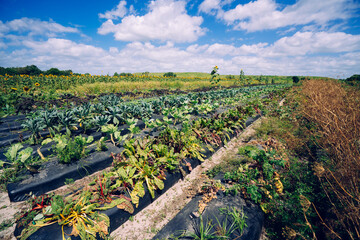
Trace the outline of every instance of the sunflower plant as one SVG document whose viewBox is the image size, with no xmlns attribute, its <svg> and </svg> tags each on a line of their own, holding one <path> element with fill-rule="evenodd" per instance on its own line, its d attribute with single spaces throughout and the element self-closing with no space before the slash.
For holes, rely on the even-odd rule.
<svg viewBox="0 0 360 240">
<path fill-rule="evenodd" d="M 217 67 L 219 66 L 215 66 L 211 72 L 210 75 L 211 75 L 211 79 L 210 80 L 211 84 L 213 84 L 217 85 L 219 82 L 220 81 L 219 74 L 217 73 L 219 68 Z"/>
</svg>

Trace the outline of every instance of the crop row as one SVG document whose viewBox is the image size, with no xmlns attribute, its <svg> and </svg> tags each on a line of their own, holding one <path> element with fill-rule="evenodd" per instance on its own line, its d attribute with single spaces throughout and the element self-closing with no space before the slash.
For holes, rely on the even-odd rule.
<svg viewBox="0 0 360 240">
<path fill-rule="evenodd" d="M 135 102 L 123 102 L 123 100 L 115 95 L 107 95 L 100 97 L 97 103 L 88 103 L 66 110 L 62 110 L 52 109 L 39 111 L 25 121 L 22 126 L 26 129 L 31 132 L 31 143 L 38 143 L 41 131 L 45 129 L 49 131 L 50 136 L 60 132 L 64 127 L 69 136 L 73 129 L 82 128 L 85 133 L 87 129 L 95 128 L 97 131 L 103 126 L 110 124 L 118 125 L 124 124 L 130 119 L 140 119 L 145 121 L 150 119 L 153 114 L 162 114 L 166 116 L 170 115 L 176 119 L 183 117 L 184 114 L 206 114 L 217 109 L 221 106 L 230 105 L 239 101 L 243 102 L 249 99 L 254 99 L 261 95 L 265 95 L 277 88 L 281 88 L 283 86 L 258 86 L 254 87 L 194 93 L 178 96 L 166 96 L 155 99 L 137 101 Z"/>
<path fill-rule="evenodd" d="M 55 153 L 59 162 L 67 164 L 77 161 L 85 156 L 87 151 L 87 145 L 95 140 L 99 140 L 94 144 L 99 151 L 105 148 L 105 138 L 109 139 L 114 145 L 118 145 L 126 139 L 139 133 L 141 129 L 145 128 L 146 132 L 154 136 L 158 136 L 165 126 L 170 124 L 176 126 L 185 121 L 193 120 L 201 115 L 209 117 L 216 112 L 220 113 L 226 110 L 231 106 L 240 102 L 245 104 L 251 100 L 254 106 L 244 108 L 247 114 L 251 115 L 262 110 L 263 102 L 255 99 L 261 95 L 265 95 L 282 87 L 256 87 L 216 91 L 204 93 L 195 93 L 179 96 L 170 96 L 131 102 L 123 102 L 121 98 L 114 95 L 102 96 L 97 103 L 88 103 L 71 109 L 63 110 L 50 109 L 37 112 L 23 122 L 22 126 L 26 128 L 29 132 L 23 132 L 24 136 L 29 138 L 30 146 L 15 144 L 7 149 L 3 149 L 5 157 L 0 159 L 1 166 L 5 168 L 4 172 L 1 176 L 1 183 L 16 181 L 17 177 L 29 170 L 36 173 L 43 162 L 48 159 L 44 157 Z M 18 134 L 13 139 L 8 136 L 2 137 L 9 140 L 2 141 L 2 146 L 18 141 Z M 215 121 L 212 127 L 221 127 L 221 121 Z M 220 140 L 207 137 L 209 143 Z M 77 135 L 82 132 L 87 134 Z M 40 160 L 36 155 L 41 156 Z"/>
<path fill-rule="evenodd" d="M 120 211 L 125 211 L 128 217 L 135 212 L 142 199 L 148 198 L 153 199 L 167 188 L 167 179 L 174 175 L 179 176 L 184 175 L 194 167 L 194 163 L 201 161 L 212 152 L 224 144 L 232 137 L 238 134 L 245 126 L 245 120 L 264 109 L 277 100 L 272 93 L 270 99 L 259 99 L 253 103 L 249 101 L 246 105 L 233 102 L 225 109 L 220 113 L 214 113 L 195 117 L 188 113 L 180 118 L 175 118 L 173 112 L 159 120 L 147 123 L 148 128 L 156 129 L 157 135 L 152 134 L 136 137 L 136 120 L 132 121 L 133 133 L 130 129 L 126 138 L 112 118 L 111 122 L 101 127 L 102 131 L 110 136 L 113 145 L 122 146 L 122 151 L 118 154 L 113 154 L 112 168 L 108 171 L 100 174 L 87 186 L 82 190 L 66 196 L 51 195 L 34 196 L 29 200 L 31 208 L 18 219 L 18 234 L 22 230 L 21 239 L 29 237 L 42 227 L 56 223 L 62 226 L 71 226 L 66 233 L 82 239 L 96 239 L 96 237 L 105 237 L 108 233 L 108 229 L 114 230 L 122 221 L 116 220 L 122 217 L 118 212 L 114 223 L 110 223 L 110 217 L 103 211 Z M 171 108 L 180 109 L 194 108 L 199 104 L 189 105 L 192 100 L 212 106 L 213 102 L 205 102 L 209 99 L 219 99 L 219 95 L 215 96 L 215 93 L 208 93 L 192 98 L 184 96 L 165 98 L 161 102 L 165 108 L 160 108 L 162 112 L 167 111 Z M 236 92 L 230 92 L 228 98 L 236 98 Z M 166 105 L 166 100 L 171 100 L 175 105 Z M 146 105 L 158 100 L 148 100 Z M 274 88 L 267 94 L 276 92 Z M 76 136 L 81 141 L 89 141 Z M 264 94 L 264 91 L 259 91 L 259 94 Z M 248 95 L 242 99 L 251 98 Z M 124 104 L 120 102 L 116 105 Z M 51 139 L 57 141 L 55 137 Z"/>
</svg>

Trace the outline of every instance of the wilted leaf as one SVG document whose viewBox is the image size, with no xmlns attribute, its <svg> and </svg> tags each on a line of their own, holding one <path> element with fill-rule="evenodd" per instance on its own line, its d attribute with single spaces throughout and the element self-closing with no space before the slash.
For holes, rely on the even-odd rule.
<svg viewBox="0 0 360 240">
<path fill-rule="evenodd" d="M 76 226 L 77 225 L 74 225 L 70 234 L 70 236 L 75 236 L 75 237 L 79 235 L 79 231 Z"/>
<path fill-rule="evenodd" d="M 164 182 L 156 177 L 154 179 L 155 184 L 160 190 L 164 189 Z"/>
<path fill-rule="evenodd" d="M 128 200 L 122 199 L 124 200 L 121 204 L 117 205 L 117 208 L 122 209 L 130 213 L 131 214 L 133 214 L 134 210 L 133 205 L 132 206 L 131 202 L 127 201 Z"/>
</svg>

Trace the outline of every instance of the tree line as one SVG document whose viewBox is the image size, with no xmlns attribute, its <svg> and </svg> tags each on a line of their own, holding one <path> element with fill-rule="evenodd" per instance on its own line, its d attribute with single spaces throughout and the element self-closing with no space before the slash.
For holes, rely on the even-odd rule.
<svg viewBox="0 0 360 240">
<path fill-rule="evenodd" d="M 4 74 L 13 75 L 38 75 L 42 74 L 47 75 L 61 75 L 68 76 L 72 74 L 73 73 L 72 70 L 60 70 L 57 68 L 51 68 L 48 70 L 44 71 L 40 70 L 37 66 L 33 65 L 29 65 L 25 67 L 7 67 L 9 68 L 0 67 L 0 75 L 6 75 Z"/>
</svg>

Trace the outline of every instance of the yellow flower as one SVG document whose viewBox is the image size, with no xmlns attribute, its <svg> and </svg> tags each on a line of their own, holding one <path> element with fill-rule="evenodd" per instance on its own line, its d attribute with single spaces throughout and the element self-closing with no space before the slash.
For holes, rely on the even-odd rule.
<svg viewBox="0 0 360 240">
<path fill-rule="evenodd" d="M 30 88 L 26 86 L 23 87 L 24 92 L 28 93 L 30 90 Z"/>
<path fill-rule="evenodd" d="M 17 91 L 19 89 L 12 87 L 11 89 L 15 91 Z"/>
<path fill-rule="evenodd" d="M 35 85 L 37 87 L 41 86 L 39 85 L 41 84 L 36 82 Z"/>
</svg>

